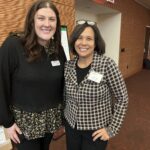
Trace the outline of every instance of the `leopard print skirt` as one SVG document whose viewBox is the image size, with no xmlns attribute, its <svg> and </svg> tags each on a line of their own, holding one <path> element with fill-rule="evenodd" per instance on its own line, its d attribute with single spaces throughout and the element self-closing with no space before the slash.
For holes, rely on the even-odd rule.
<svg viewBox="0 0 150 150">
<path fill-rule="evenodd" d="M 62 108 L 60 104 L 57 108 L 47 109 L 49 110 L 38 112 L 39 113 L 28 112 L 15 107 L 12 107 L 12 110 L 15 118 L 15 122 L 21 130 L 21 131 L 24 135 L 26 139 L 31 140 L 29 139 L 34 139 L 44 137 L 45 133 L 53 133 L 59 128 L 62 126 Z"/>
</svg>

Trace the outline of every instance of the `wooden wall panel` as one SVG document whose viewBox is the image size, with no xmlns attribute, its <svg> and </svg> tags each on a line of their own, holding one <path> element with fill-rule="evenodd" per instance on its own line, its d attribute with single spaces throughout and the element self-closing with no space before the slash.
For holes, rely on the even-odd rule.
<svg viewBox="0 0 150 150">
<path fill-rule="evenodd" d="M 1 0 L 0 3 L 0 42 L 0 46 L 4 40 L 8 35 L 9 33 L 17 30 L 19 31 L 23 30 L 25 17 L 30 6 L 35 0 Z M 67 25 L 69 36 L 72 31 L 74 26 L 75 14 L 74 0 L 54 0 L 53 2 L 56 6 L 58 9 L 60 13 L 60 17 L 62 25 Z"/>
<path fill-rule="evenodd" d="M 75 19 L 75 8 L 73 6 L 65 5 L 60 4 L 62 3 L 52 2 L 55 4 L 59 11 L 60 15 L 61 23 L 62 25 L 66 25 L 68 28 L 68 35 L 69 33 L 69 36 L 72 31 L 74 27 Z M 73 0 L 69 0 L 71 1 Z"/>
<path fill-rule="evenodd" d="M 65 5 L 74 7 L 75 3 L 75 0 L 52 0 L 53 2 Z"/>
<path fill-rule="evenodd" d="M 10 32 L 18 30 L 22 30 L 22 29 L 24 25 L 24 20 L 28 9 L 32 2 L 36 0 L 0 0 L 0 46 L 1 44 L 9 33 Z"/>
</svg>

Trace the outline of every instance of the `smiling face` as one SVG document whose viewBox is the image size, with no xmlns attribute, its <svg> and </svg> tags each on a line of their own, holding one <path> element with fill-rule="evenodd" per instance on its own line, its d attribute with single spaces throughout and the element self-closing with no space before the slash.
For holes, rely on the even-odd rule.
<svg viewBox="0 0 150 150">
<path fill-rule="evenodd" d="M 35 15 L 34 20 L 35 31 L 38 38 L 38 42 L 42 45 L 44 46 L 48 44 L 50 39 L 52 38 L 56 31 L 57 21 L 56 15 L 54 11 L 50 8 L 42 8 L 38 10 Z"/>
<path fill-rule="evenodd" d="M 93 29 L 90 27 L 86 27 L 83 32 L 82 32 L 78 38 L 75 43 L 75 49 L 78 55 L 79 55 L 79 60 L 80 58 L 83 59 L 87 59 L 91 60 L 93 57 L 94 50 L 95 46 L 95 38 Z"/>
</svg>

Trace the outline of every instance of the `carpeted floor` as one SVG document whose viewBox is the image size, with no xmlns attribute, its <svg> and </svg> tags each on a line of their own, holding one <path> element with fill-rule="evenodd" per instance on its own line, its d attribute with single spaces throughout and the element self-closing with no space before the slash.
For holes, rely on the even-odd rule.
<svg viewBox="0 0 150 150">
<path fill-rule="evenodd" d="M 150 150 L 150 70 L 142 70 L 141 72 L 127 79 L 126 80 L 127 87 L 129 96 L 129 105 L 127 114 L 123 125 L 119 134 L 114 138 L 110 140 L 107 150 Z"/>
</svg>

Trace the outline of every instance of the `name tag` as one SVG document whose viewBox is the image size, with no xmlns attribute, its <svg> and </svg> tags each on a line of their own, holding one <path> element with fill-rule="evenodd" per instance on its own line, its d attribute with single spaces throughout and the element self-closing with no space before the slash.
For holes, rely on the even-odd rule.
<svg viewBox="0 0 150 150">
<path fill-rule="evenodd" d="M 103 75 L 97 72 L 93 71 L 91 71 L 88 77 L 88 79 L 97 83 L 101 83 L 100 82 L 102 79 Z"/>
<path fill-rule="evenodd" d="M 51 61 L 52 66 L 60 66 L 60 61 L 58 60 L 54 61 Z"/>
</svg>

